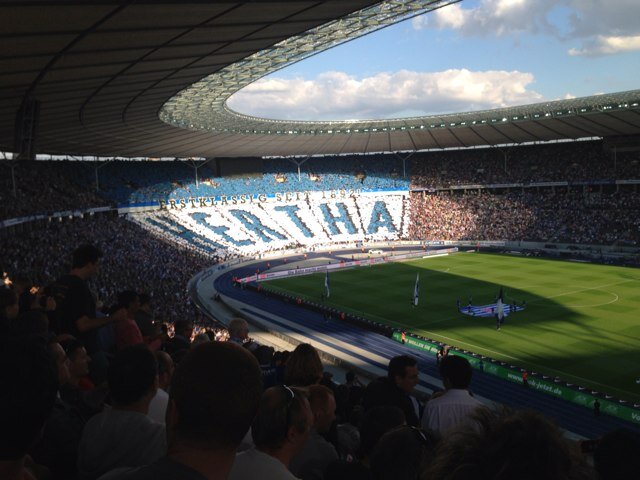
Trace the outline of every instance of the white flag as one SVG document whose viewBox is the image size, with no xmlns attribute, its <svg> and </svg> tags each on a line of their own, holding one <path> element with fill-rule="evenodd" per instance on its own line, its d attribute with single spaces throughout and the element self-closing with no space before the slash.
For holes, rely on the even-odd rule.
<svg viewBox="0 0 640 480">
<path fill-rule="evenodd" d="M 326 294 L 326 298 L 329 298 L 330 296 L 330 290 L 329 277 L 328 270 L 326 270 L 325 274 L 325 278 L 324 283 Z"/>
</svg>

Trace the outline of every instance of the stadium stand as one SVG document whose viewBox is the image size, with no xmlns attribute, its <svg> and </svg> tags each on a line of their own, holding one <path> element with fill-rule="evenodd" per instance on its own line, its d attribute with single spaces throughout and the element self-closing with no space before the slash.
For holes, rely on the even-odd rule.
<svg viewBox="0 0 640 480">
<path fill-rule="evenodd" d="M 639 180 L 638 156 L 620 153 L 614 166 L 595 143 L 526 147 L 509 150 L 505 173 L 503 153 L 486 150 L 415 155 L 410 178 L 401 179 L 398 159 L 382 155 L 348 159 L 335 170 L 336 159 L 312 159 L 302 165 L 299 180 L 296 165 L 288 160 L 264 159 L 262 171 L 254 177 L 233 178 L 217 177 L 203 166 L 200 184 L 196 188 L 190 166 L 180 162 L 111 162 L 100 169 L 102 198 L 94 192 L 92 166 L 73 162 L 37 162 L 17 166 L 17 194 L 14 198 L 10 165 L 2 169 L 2 219 L 103 206 L 111 202 L 136 203 L 197 196 L 265 194 L 265 201 L 224 204 L 157 209 L 120 215 L 109 213 L 47 219 L 2 229 L 0 266 L 5 274 L 0 299 L 0 336 L 5 340 L 32 333 L 69 341 L 69 332 L 55 331 L 59 324 L 25 316 L 34 308 L 53 321 L 63 292 L 56 290 L 56 279 L 68 272 L 71 253 L 77 246 L 91 242 L 103 252 L 99 267 L 86 283 L 98 300 L 95 313 L 107 323 L 100 330 L 100 350 L 92 352 L 91 376 L 73 384 L 75 398 L 58 399 L 51 414 L 50 404 L 43 406 L 44 428 L 53 433 L 66 424 L 59 419 L 82 414 L 85 423 L 111 401 L 94 371 L 107 366 L 117 350 L 112 339 L 114 323 L 121 320 L 117 294 L 127 290 L 150 293 L 155 331 L 140 348 L 171 350 L 174 363 L 192 365 L 196 344 L 229 340 L 228 331 L 200 316 L 190 300 L 185 287 L 193 274 L 228 259 L 302 247 L 305 251 L 332 244 L 406 239 L 461 240 L 505 239 L 637 246 L 640 239 L 640 206 L 636 184 L 614 184 L 615 180 Z M 349 398 L 352 385 L 342 387 L 323 374 L 314 376 L 334 393 L 340 427 L 325 434 L 342 458 L 325 470 L 385 479 L 401 474 L 388 462 L 367 462 L 359 443 L 343 433 L 361 431 L 369 443 L 366 455 L 378 456 L 377 442 L 401 441 L 422 457 L 410 474 L 428 478 L 445 478 L 457 464 L 458 453 L 482 460 L 465 478 L 483 478 L 476 469 L 494 467 L 507 455 L 490 456 L 486 451 L 508 443 L 511 455 L 522 460 L 508 475 L 526 479 L 522 471 L 552 478 L 594 478 L 601 463 L 588 466 L 594 452 L 598 458 L 599 441 L 578 443 L 565 438 L 550 419 L 536 413 L 476 411 L 473 426 L 465 425 L 443 437 L 418 429 L 396 430 L 398 412 L 387 411 L 388 425 L 369 413 L 369 423 L 359 421 L 366 413 L 359 398 Z M 242 431 L 236 431 L 231 443 L 234 451 L 258 408 L 275 413 L 300 443 L 313 432 L 311 413 L 302 408 L 306 401 L 295 401 L 306 417 L 299 427 L 286 413 L 294 398 L 304 394 L 281 386 L 283 375 L 282 351 L 268 357 L 247 338 L 246 349 L 259 356 L 262 372 L 278 372 L 269 379 L 275 387 L 262 401 L 278 400 L 273 404 L 247 404 L 242 412 Z M 3 427 L 0 475 L 18 462 L 39 479 L 44 466 L 55 478 L 74 478 L 77 474 L 75 462 L 56 457 L 49 451 L 30 452 L 40 465 L 26 458 L 27 448 L 11 449 Z M 211 434 L 226 431 L 219 413 L 206 410 L 196 385 L 180 384 L 184 409 L 193 402 L 205 412 Z M 59 381 L 68 383 L 69 353 L 52 340 L 49 353 L 57 362 Z M 471 387 L 479 393 L 504 387 L 481 374 Z M 147 469 L 188 468 L 170 454 Z M 235 346 L 224 354 L 244 361 L 257 377 L 257 364 Z M 216 366 L 221 382 L 234 384 L 235 366 Z M 227 408 L 239 403 L 227 390 L 215 394 Z M 112 478 L 139 478 L 145 471 L 113 474 Z M 284 192 L 311 191 L 311 195 L 287 198 Z M 532 182 L 567 182 L 563 185 L 531 186 Z M 14 376 L 9 378 L 9 391 L 20 384 Z M 428 374 L 438 375 L 432 358 Z M 341 196 L 340 189 L 359 191 Z M 136 307 L 128 304 L 129 315 L 134 315 Z M 629 432 L 628 437 L 637 442 L 636 432 Z M 16 406 L 3 404 L 5 413 Z M 538 454 L 551 448 L 553 455 Z M 166 429 L 178 428 L 169 421 Z M 206 395 L 216 387 L 207 385 Z M 27 368 L 9 363 L 9 368 Z M 68 458 L 77 457 L 77 447 Z M 177 379 L 189 377 L 183 371 Z"/>
</svg>

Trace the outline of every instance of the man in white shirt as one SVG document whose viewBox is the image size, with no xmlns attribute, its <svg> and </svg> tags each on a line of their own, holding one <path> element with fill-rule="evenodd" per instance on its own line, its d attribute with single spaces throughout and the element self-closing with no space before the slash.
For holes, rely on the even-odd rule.
<svg viewBox="0 0 640 480">
<path fill-rule="evenodd" d="M 154 421 L 161 424 L 165 425 L 165 419 L 169 398 L 168 391 L 175 368 L 174 363 L 170 355 L 162 351 L 156 351 L 155 354 L 158 365 L 158 388 L 156 394 L 151 401 L 149 407 L 147 416 Z"/>
<path fill-rule="evenodd" d="M 446 355 L 440 363 L 440 371 L 445 389 L 444 393 L 428 401 L 425 408 L 421 423 L 423 428 L 433 430 L 445 434 L 453 428 L 465 422 L 468 415 L 483 404 L 479 401 L 472 397 L 468 389 L 472 375 L 472 369 L 468 361 L 462 357 L 455 355 Z"/>
</svg>

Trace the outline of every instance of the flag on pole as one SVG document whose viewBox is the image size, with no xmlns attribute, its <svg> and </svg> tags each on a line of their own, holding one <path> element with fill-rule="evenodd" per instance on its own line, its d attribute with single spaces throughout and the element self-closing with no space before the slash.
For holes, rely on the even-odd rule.
<svg viewBox="0 0 640 480">
<path fill-rule="evenodd" d="M 416 279 L 414 287 L 413 298 L 413 305 L 416 306 L 418 305 L 419 297 L 419 274 L 418 272 Z"/>
<path fill-rule="evenodd" d="M 504 301 L 503 288 L 501 287 L 498 295 L 495 309 L 497 318 L 499 323 L 502 323 L 504 319 L 505 315 L 504 306 L 503 299 Z"/>
<path fill-rule="evenodd" d="M 327 269 L 325 272 L 325 276 L 324 285 L 326 293 L 326 298 L 329 298 L 330 296 L 330 291 L 329 274 Z"/>
</svg>

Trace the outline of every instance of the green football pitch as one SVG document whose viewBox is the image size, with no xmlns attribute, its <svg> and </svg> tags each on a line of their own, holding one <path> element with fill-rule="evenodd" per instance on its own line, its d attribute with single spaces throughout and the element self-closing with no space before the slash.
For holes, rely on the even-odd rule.
<svg viewBox="0 0 640 480">
<path fill-rule="evenodd" d="M 640 385 L 635 382 L 640 376 L 640 270 L 575 262 L 494 254 L 461 253 L 452 255 L 330 272 L 330 298 L 325 304 L 454 346 L 552 376 L 635 402 L 640 401 Z M 458 312 L 456 305 L 458 298 L 465 307 L 472 296 L 474 305 L 492 304 L 502 286 L 506 302 L 526 303 L 525 310 L 511 314 L 498 332 L 494 318 L 471 317 Z M 324 273 L 271 281 L 269 287 L 318 301 L 324 289 Z M 417 272 L 420 276 L 419 306 L 411 305 Z"/>
</svg>

